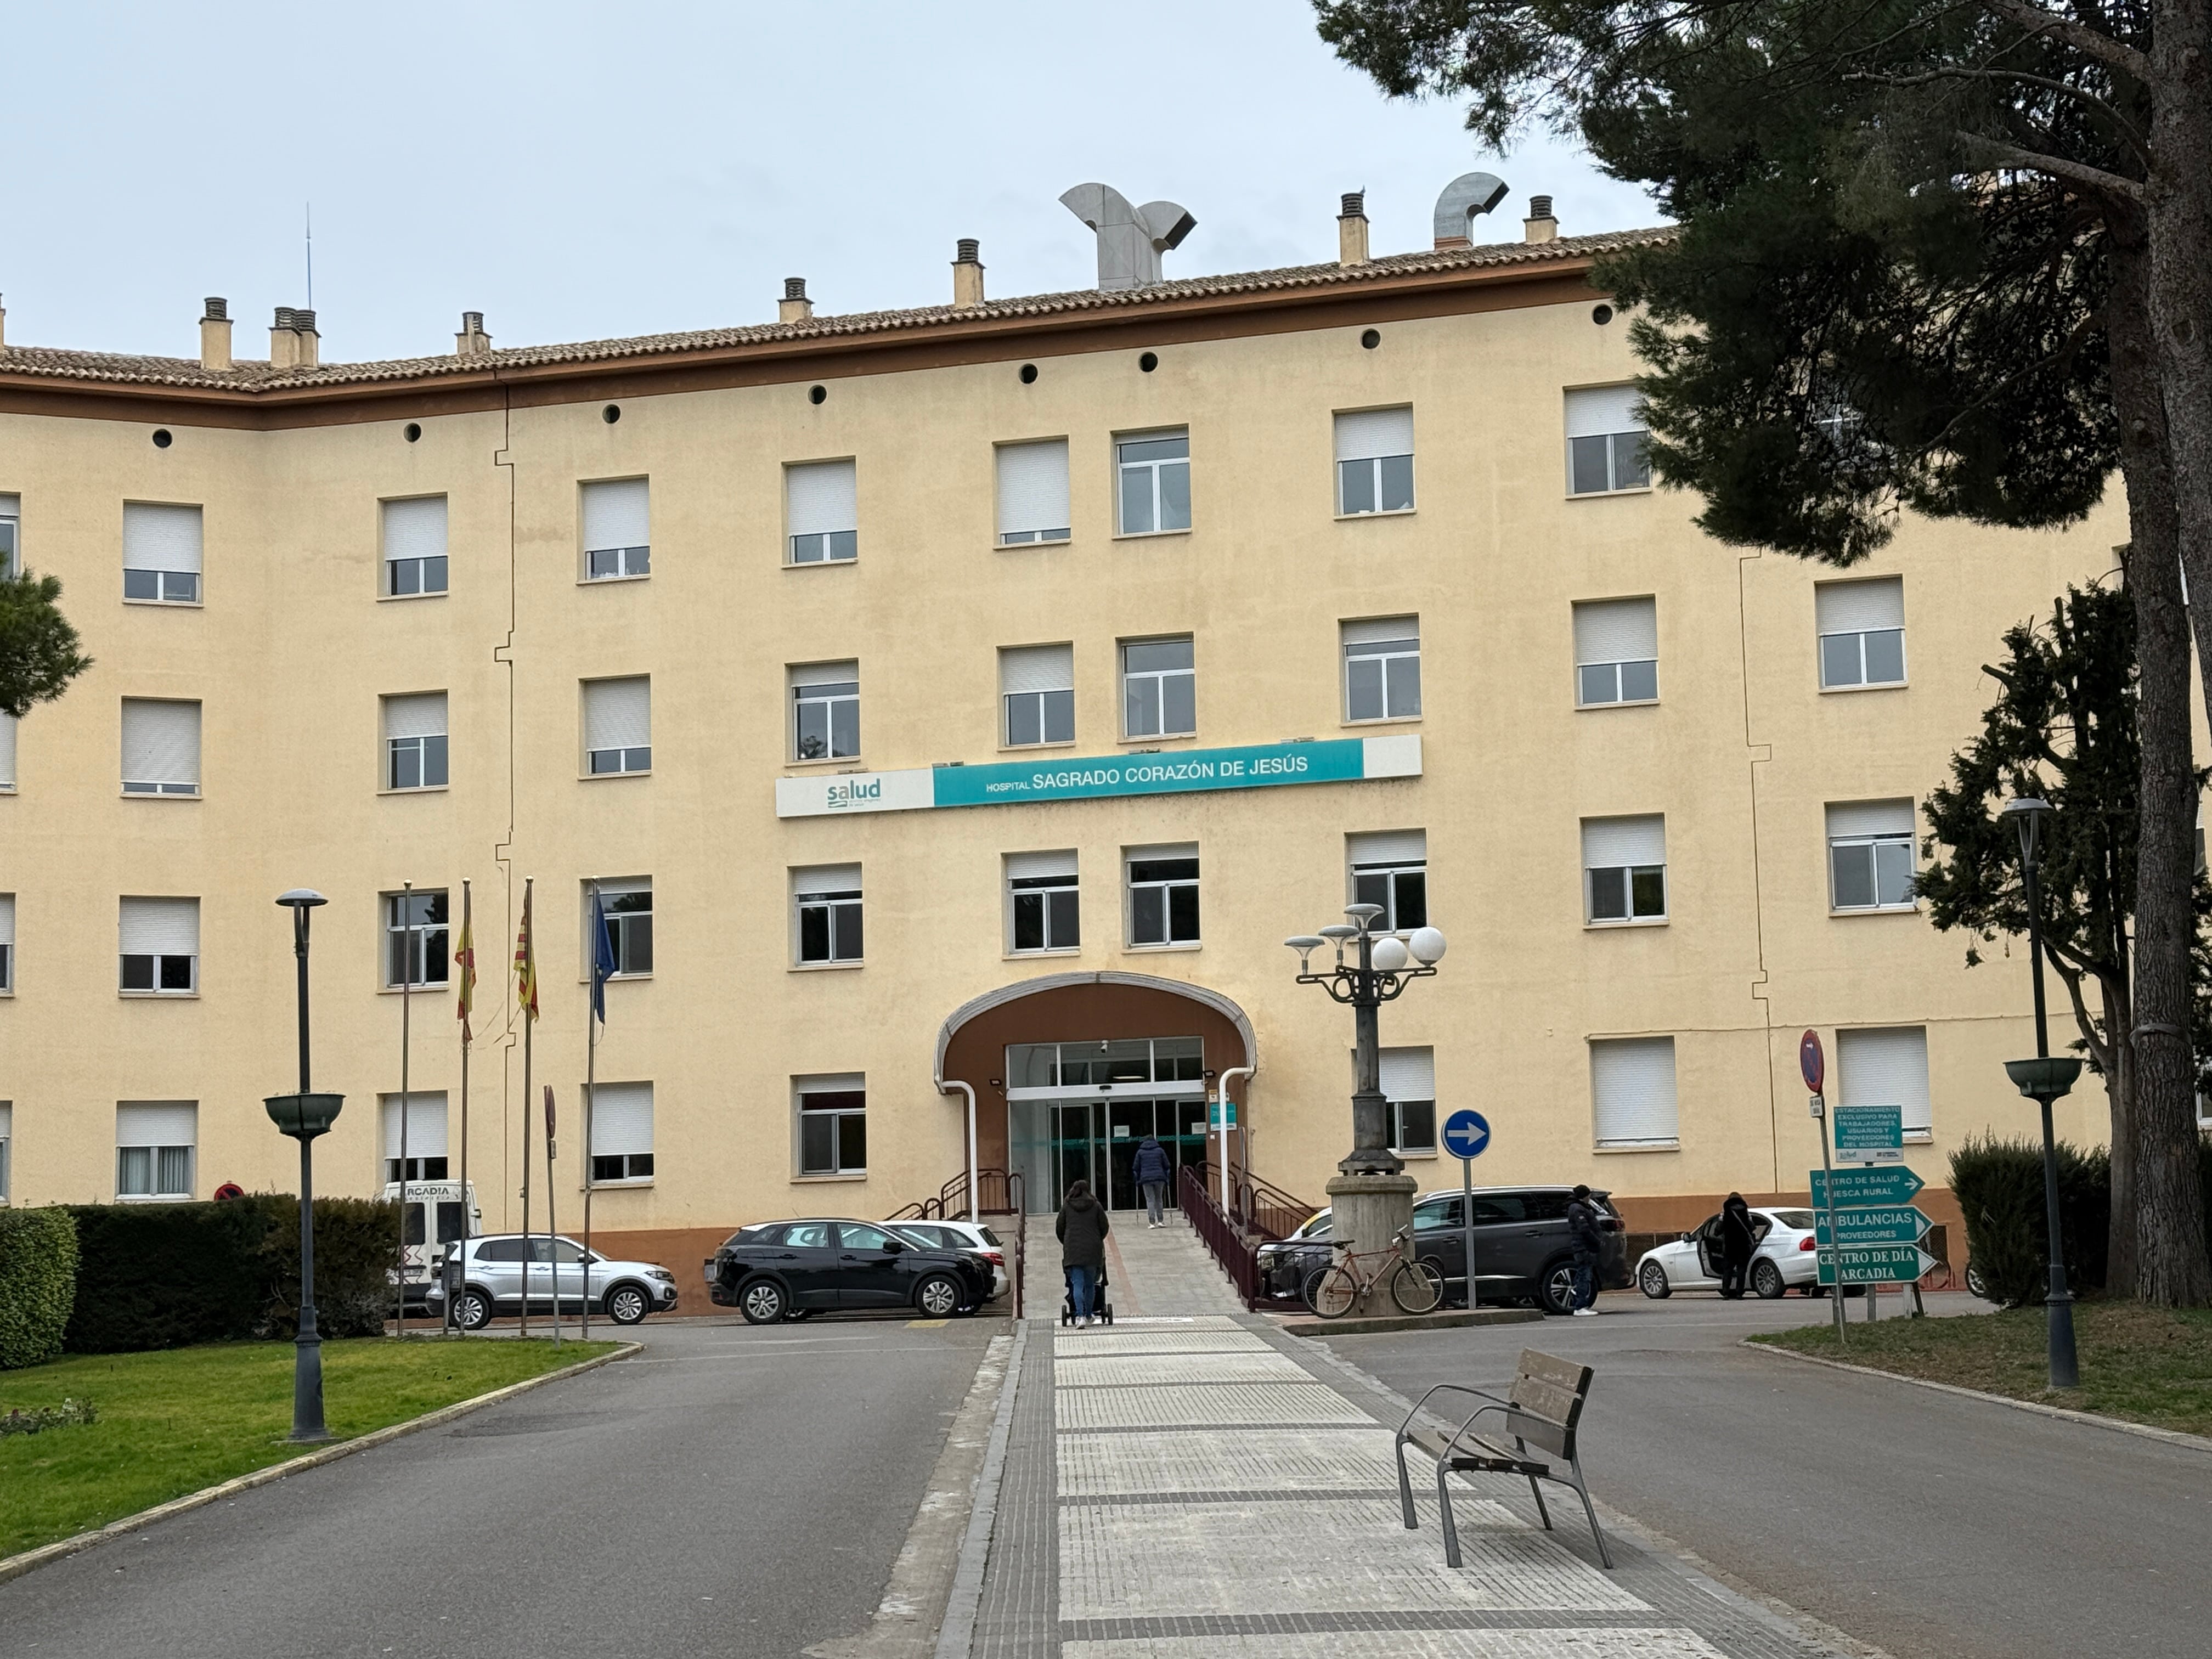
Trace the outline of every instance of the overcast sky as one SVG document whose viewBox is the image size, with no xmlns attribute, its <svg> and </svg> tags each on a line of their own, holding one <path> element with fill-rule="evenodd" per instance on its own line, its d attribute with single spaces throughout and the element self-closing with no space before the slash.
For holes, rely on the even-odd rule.
<svg viewBox="0 0 2212 1659">
<path fill-rule="evenodd" d="M 274 304 L 307 304 L 302 210 L 313 203 L 314 295 L 326 362 L 448 351 L 461 309 L 480 309 L 503 346 L 771 320 L 783 276 L 803 274 L 823 313 L 922 305 L 947 300 L 955 238 L 979 236 L 994 295 L 1085 288 L 1096 280 L 1091 236 L 1055 199 L 1088 179 L 1188 208 L 1198 228 L 1167 263 L 1170 276 L 1245 270 L 1334 258 L 1337 193 L 1365 186 L 1377 253 L 1426 247 L 1434 197 L 1453 176 L 1480 166 L 1511 185 L 1487 239 L 1516 237 L 1528 193 L 1550 192 L 1568 234 L 1653 222 L 1650 202 L 1541 133 L 1506 157 L 1480 151 L 1449 105 L 1389 103 L 1322 44 L 1304 0 L 1121 0 L 1111 7 L 1023 3 L 606 3 L 313 5 L 9 3 L 4 17 L 8 122 L 0 149 L 0 279 L 9 343 L 191 356 L 201 295 L 228 296 L 242 356 L 257 352 Z"/>
</svg>

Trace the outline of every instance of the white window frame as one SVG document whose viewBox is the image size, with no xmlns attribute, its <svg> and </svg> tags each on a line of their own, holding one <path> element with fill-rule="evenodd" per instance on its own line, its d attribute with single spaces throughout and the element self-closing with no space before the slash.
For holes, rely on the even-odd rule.
<svg viewBox="0 0 2212 1659">
<path fill-rule="evenodd" d="M 118 1203 L 189 1201 L 195 1196 L 197 1178 L 198 1102 L 167 1101 L 117 1102 L 115 1128 L 115 1194 Z M 127 1107 L 190 1108 L 193 1116 L 192 1140 L 183 1143 L 124 1143 L 122 1117 Z M 125 1174 L 132 1166 L 131 1154 L 142 1154 L 144 1171 L 143 1187 L 125 1191 Z M 161 1179 L 165 1173 L 173 1173 L 181 1166 L 182 1183 Z"/>
<path fill-rule="evenodd" d="M 1829 880 L 1832 913 L 1838 915 L 1911 912 L 1917 909 L 1917 870 L 1911 831 L 1868 835 L 1830 836 L 1828 842 Z M 1839 855 L 1856 853 L 1863 849 L 1868 854 L 1868 883 L 1875 896 L 1874 903 L 1846 904 L 1839 894 Z M 1910 872 L 1904 898 L 1884 902 L 1881 896 L 1882 849 L 1903 848 Z"/>
<path fill-rule="evenodd" d="M 1577 418 L 1574 408 L 1578 393 L 1608 393 L 1635 397 L 1632 386 L 1567 388 L 1562 402 L 1565 413 L 1567 492 L 1571 499 L 1649 491 L 1651 488 L 1649 459 L 1643 452 L 1649 428 L 1632 422 L 1632 414 L 1625 410 L 1616 417 L 1598 416 L 1607 427 L 1605 431 L 1577 433 L 1571 428 L 1587 422 Z M 1577 489 L 1577 445 L 1601 444 L 1606 482 L 1603 489 Z"/>
<path fill-rule="evenodd" d="M 380 982 L 386 990 L 442 991 L 450 984 L 451 911 L 447 889 L 420 889 L 385 892 L 381 896 L 382 947 L 379 963 Z M 393 971 L 404 951 L 408 966 L 419 970 L 419 975 L 404 981 Z M 411 899 L 416 916 L 402 915 Z M 442 920 L 432 913 L 442 912 Z"/>
<path fill-rule="evenodd" d="M 0 1207 L 10 1202 L 10 1179 L 9 1156 L 12 1139 L 12 1102 L 0 1099 Z"/>
<path fill-rule="evenodd" d="M 1007 955 L 1065 955 L 1078 952 L 1081 945 L 1080 872 L 1075 853 L 1049 854 L 1009 854 L 1005 860 L 1005 882 L 1007 898 Z M 1020 943 L 1024 903 L 1033 899 L 1040 944 L 1025 945 Z M 1062 939 L 1056 917 L 1064 919 L 1072 938 Z M 1062 864 L 1068 867 L 1048 872 L 1030 866 Z"/>
<path fill-rule="evenodd" d="M 865 964 L 865 872 L 860 865 L 801 866 L 792 871 L 792 961 L 794 967 L 811 969 L 856 968 Z M 821 929 L 824 954 L 809 956 L 807 933 L 810 919 Z"/>
<path fill-rule="evenodd" d="M 1121 736 L 1124 742 L 1195 736 L 1196 732 L 1194 635 L 1186 634 L 1120 641 L 1117 646 Z M 1129 666 L 1131 650 L 1180 644 L 1189 651 L 1190 666 L 1133 670 Z M 1150 731 L 1135 730 L 1131 720 L 1130 691 L 1133 684 L 1150 682 L 1159 718 L 1159 728 Z M 1168 726 L 1168 682 L 1179 678 L 1187 682 L 1190 689 L 1190 721 L 1187 727 L 1172 728 Z"/>
<path fill-rule="evenodd" d="M 1056 488 L 1048 491 L 1057 512 L 1042 514 L 1072 521 L 1069 506 L 1069 443 L 1065 437 L 1004 443 L 994 447 L 994 467 L 998 520 L 997 544 L 1000 547 L 1065 544 L 1072 538 L 1071 523 L 1008 529 L 1009 517 L 1021 517 L 1010 500 L 1007 465 L 1010 456 L 1049 452 L 1057 463 Z M 1028 465 L 1027 461 L 1017 461 L 1017 467 Z"/>
<path fill-rule="evenodd" d="M 1816 672 L 1820 691 L 1843 693 L 1900 689 L 1907 684 L 1909 675 L 1905 622 L 1875 628 L 1824 628 L 1819 613 L 1832 596 L 1882 588 L 1895 591 L 1899 617 L 1904 610 L 1903 577 L 1875 577 L 1815 585 Z M 1896 635 L 1897 672 L 1894 678 L 1878 679 L 1871 678 L 1869 641 L 1888 634 Z M 1830 641 L 1850 641 L 1847 648 L 1858 678 L 1830 679 Z"/>
<path fill-rule="evenodd" d="M 0 893 L 0 996 L 12 996 L 15 990 L 15 926 L 16 895 L 11 893 Z M 0 1196 L 4 1196 L 4 1191 L 0 1189 Z"/>
<path fill-rule="evenodd" d="M 1382 902 L 1384 913 L 1375 921 L 1376 931 L 1402 933 L 1426 924 L 1425 859 L 1416 860 L 1395 860 L 1380 863 L 1355 863 L 1349 866 L 1353 903 Z M 1404 896 L 1401 882 L 1407 877 L 1419 878 L 1422 890 L 1421 921 L 1401 920 Z M 1379 896 L 1364 891 L 1364 884 L 1382 883 L 1382 890 Z"/>
<path fill-rule="evenodd" d="M 1593 1146 L 1600 1152 L 1641 1152 L 1680 1151 L 1680 1048 L 1673 1034 L 1656 1036 L 1588 1039 Z M 1672 1130 L 1665 1135 L 1605 1137 L 1599 1133 L 1601 1052 L 1609 1050 L 1618 1053 L 1632 1046 L 1664 1044 L 1667 1060 L 1668 1109 L 1672 1118 Z"/>
<path fill-rule="evenodd" d="M 854 1179 L 867 1175 L 866 1121 L 866 1085 L 865 1074 L 797 1077 L 793 1079 L 793 1167 L 800 1179 Z M 830 1156 L 826 1163 L 809 1167 L 806 1142 L 808 1123 L 825 1118 L 830 1121 Z M 855 1165 L 844 1163 L 844 1122 L 856 1117 L 861 1123 L 861 1161 Z M 859 1094 L 861 1101 L 811 1109 L 808 1099 L 826 1096 L 850 1096 Z"/>
<path fill-rule="evenodd" d="M 1347 446 L 1346 422 L 1358 422 L 1362 416 L 1402 416 L 1407 440 L 1412 436 L 1413 411 L 1409 404 L 1379 410 L 1335 412 L 1333 417 L 1334 429 L 1336 512 L 1338 518 L 1365 518 L 1410 514 L 1416 510 L 1415 450 L 1347 457 L 1341 453 Z M 1361 508 L 1352 506 L 1350 484 L 1355 477 L 1364 482 L 1370 505 Z M 1384 506 L 1386 486 L 1397 482 L 1402 473 L 1403 505 Z M 1371 446 L 1352 440 L 1350 447 L 1366 448 Z M 1393 465 L 1402 461 L 1402 470 Z"/>
<path fill-rule="evenodd" d="M 122 952 L 118 936 L 118 995 L 126 998 L 193 998 L 200 994 L 198 967 L 200 953 L 198 900 L 195 898 L 166 900 L 172 902 L 191 902 L 193 906 L 193 950 L 189 953 L 173 951 Z M 149 982 L 143 986 L 131 986 L 129 963 L 141 961 L 149 965 L 145 972 Z M 180 985 L 164 985 L 163 981 L 175 964 L 183 963 L 182 973 L 185 982 Z M 122 902 L 130 902 L 130 895 L 118 903 L 118 926 Z"/>
<path fill-rule="evenodd" d="M 857 561 L 857 461 L 853 457 L 785 464 L 784 475 L 787 530 L 785 545 L 786 564 L 793 568 L 848 563 Z M 802 532 L 792 527 L 799 517 L 793 506 L 793 486 L 801 474 L 811 469 L 842 469 L 853 505 L 851 513 L 832 515 L 850 519 L 849 524 L 837 528 Z"/>
<path fill-rule="evenodd" d="M 856 759 L 860 753 L 860 689 L 857 663 L 849 665 L 853 670 L 850 678 L 805 678 L 809 675 L 823 675 L 849 665 L 836 663 L 795 666 L 787 671 L 793 720 L 788 729 L 792 759 L 801 763 Z M 823 753 L 811 755 L 805 752 L 805 720 L 808 708 L 820 708 L 824 738 Z M 852 708 L 852 748 L 848 750 L 837 749 L 837 712 L 845 704 Z"/>
<path fill-rule="evenodd" d="M 585 732 L 584 772 L 587 778 L 605 778 L 649 774 L 653 766 L 653 746 L 651 741 L 651 683 L 648 675 L 609 677 L 581 682 L 581 702 Z M 590 748 L 591 729 L 593 723 L 592 703 L 593 696 L 611 696 L 617 693 L 599 689 L 633 686 L 641 687 L 646 702 L 646 743 L 604 748 Z"/>
<path fill-rule="evenodd" d="M 657 1092 L 652 1081 L 623 1083 L 599 1082 L 593 1086 L 589 1129 L 595 1141 L 586 1148 L 588 1184 L 594 1188 L 651 1186 L 654 1181 L 657 1133 Z M 601 1152 L 596 1141 L 605 1121 L 600 1115 L 607 1107 L 602 1097 L 613 1092 L 617 1100 L 616 1111 L 627 1116 L 637 1113 L 635 1104 L 623 1099 L 626 1091 L 644 1091 L 642 1115 L 647 1122 L 647 1149 L 642 1152 Z M 601 1174 L 600 1163 L 620 1160 L 620 1173 Z"/>
<path fill-rule="evenodd" d="M 1379 619 L 1378 623 L 1340 623 L 1343 715 L 1346 724 L 1377 724 L 1416 720 L 1422 718 L 1422 657 L 1419 617 Z M 1355 707 L 1354 665 L 1376 663 L 1382 713 L 1360 714 Z M 1388 639 L 1345 637 L 1376 631 L 1381 623 L 1395 623 L 1402 620 L 1407 629 Z M 1411 711 L 1392 712 L 1394 697 L 1411 678 Z"/>
<path fill-rule="evenodd" d="M 399 1182 L 400 1120 L 404 1108 L 407 1147 L 405 1179 L 410 1182 L 449 1180 L 451 1152 L 450 1103 L 447 1091 L 440 1089 L 383 1092 L 379 1097 L 380 1172 L 382 1185 Z M 447 1150 L 434 1153 L 425 1150 L 433 1139 Z M 409 1238 L 408 1244 L 420 1243 L 422 1240 Z M 435 1137 L 426 1132 L 434 1124 Z"/>
<path fill-rule="evenodd" d="M 1388 1104 L 1388 1150 L 1404 1157 L 1436 1158 L 1440 1156 L 1434 1073 L 1434 1048 L 1426 1045 L 1382 1048 L 1378 1054 L 1378 1081 Z M 1425 1069 L 1429 1092 L 1425 1097 L 1397 1095 L 1390 1088 L 1393 1073 Z M 1410 1107 L 1426 1108 L 1429 1128 L 1426 1141 L 1409 1145 L 1406 1133 L 1406 1109 Z M 1414 1057 L 1426 1055 L 1425 1062 Z"/>
<path fill-rule="evenodd" d="M 1933 1142 L 1932 1097 L 1926 1025 L 1840 1029 L 1836 1033 L 1838 1092 L 1838 1102 L 1842 1106 L 1897 1106 L 1900 1112 L 1903 1138 L 1908 1144 L 1929 1144 Z M 1851 1056 L 1855 1048 L 1870 1039 L 1915 1036 L 1918 1038 L 1917 1064 L 1908 1068 L 1917 1073 L 1918 1099 L 1884 1099 L 1881 1096 L 1890 1091 L 1866 1085 L 1863 1065 L 1855 1076 Z"/>
<path fill-rule="evenodd" d="M 586 584 L 601 581 L 643 580 L 650 575 L 651 514 L 651 486 L 649 476 L 580 481 L 578 502 L 582 581 Z M 594 489 L 630 484 L 641 486 L 646 493 L 647 540 L 641 544 L 593 547 L 590 525 L 590 494 Z"/>
<path fill-rule="evenodd" d="M 125 604 L 165 605 L 193 607 L 202 605 L 204 570 L 204 509 L 198 504 L 127 501 L 124 505 L 125 525 L 124 556 L 130 557 L 128 523 L 133 508 L 165 512 L 188 512 L 195 515 L 194 554 L 198 567 L 190 571 L 173 570 L 165 566 L 145 567 L 123 566 Z M 131 592 L 134 577 L 154 577 L 151 592 Z"/>
<path fill-rule="evenodd" d="M 13 494 L 0 494 L 0 579 L 11 579 L 21 572 L 21 556 L 20 496 Z M 4 1188 L 0 1188 L 0 1196 L 4 1196 Z"/>
<path fill-rule="evenodd" d="M 1657 672 L 1656 596 L 1638 595 L 1575 602 L 1572 608 L 1576 635 L 1576 699 L 1578 710 L 1646 706 L 1660 702 Z M 1587 608 L 1640 605 L 1651 608 L 1654 653 L 1648 658 L 1634 657 L 1607 660 L 1597 658 L 1585 659 L 1581 641 L 1582 623 Z M 1627 695 L 1628 670 L 1649 667 L 1651 687 L 1648 694 Z M 1604 678 L 1609 682 L 1612 696 L 1589 696 L 1588 676 L 1593 670 L 1611 671 Z"/>
<path fill-rule="evenodd" d="M 1191 950 L 1202 945 L 1202 867 L 1199 848 L 1195 844 L 1125 848 L 1122 860 L 1126 948 L 1135 950 Z M 1158 894 L 1160 939 L 1150 939 L 1139 938 L 1139 894 Z M 1175 893 L 1187 890 L 1193 896 L 1192 932 L 1180 936 L 1176 933 Z M 1188 874 L 1155 874 L 1139 878 L 1139 866 L 1186 863 L 1194 866 Z"/>
<path fill-rule="evenodd" d="M 1075 715 L 1072 644 L 1000 648 L 1001 744 L 1010 750 L 1062 746 L 1073 744 Z M 1010 670 L 1027 666 L 1030 672 L 1021 678 L 1038 678 L 1042 672 L 1033 665 L 1050 657 L 1058 671 L 1050 677 L 1065 684 L 1007 690 Z M 1017 733 L 1017 711 L 1029 714 L 1039 735 L 1024 738 Z M 1054 736 L 1054 715 L 1060 717 L 1064 735 Z"/>
<path fill-rule="evenodd" d="M 418 793 L 447 789 L 450 782 L 449 744 L 451 714 L 449 695 L 442 691 L 408 694 L 386 694 L 380 698 L 379 716 L 380 728 L 389 724 L 392 702 L 434 696 L 442 701 L 445 730 L 439 732 L 382 737 L 381 793 Z M 416 782 L 400 782 L 402 757 L 411 757 Z M 429 775 L 434 769 L 438 775 L 434 781 Z"/>
<path fill-rule="evenodd" d="M 614 968 L 608 980 L 641 980 L 653 977 L 654 952 L 653 880 L 650 877 L 605 878 L 583 883 L 582 898 L 585 950 L 583 978 L 588 981 L 595 966 L 597 941 L 592 938 L 592 892 L 596 886 L 605 909 Z M 624 965 L 641 953 L 645 966 L 634 968 Z M 630 901 L 628 908 L 616 909 L 617 901 Z M 642 933 L 641 945 L 631 936 Z"/>
<path fill-rule="evenodd" d="M 1189 431 L 1186 427 L 1116 434 L 1113 441 L 1115 465 L 1115 508 L 1117 536 L 1124 538 L 1189 532 L 1194 514 L 1190 489 Z M 1170 508 L 1169 491 L 1163 487 L 1165 477 L 1179 469 L 1182 476 L 1183 523 L 1165 524 Z M 1137 528 L 1130 527 L 1129 492 L 1133 483 L 1143 496 L 1147 523 Z M 1179 441 L 1182 446 L 1182 455 L 1132 456 L 1127 452 L 1145 446 Z"/>
<path fill-rule="evenodd" d="M 121 793 L 131 798 L 199 799 L 203 793 L 199 774 L 202 770 L 204 708 L 198 700 L 126 697 L 122 699 L 119 722 L 124 728 L 124 749 L 129 749 L 129 728 L 133 708 L 191 708 L 195 723 L 193 763 L 194 778 L 188 780 L 133 779 L 126 775 L 120 780 Z"/>
<path fill-rule="evenodd" d="M 443 494 L 426 496 L 389 498 L 380 501 L 380 530 L 383 598 L 411 599 L 444 597 L 448 591 L 449 560 L 447 550 L 448 500 Z M 402 509 L 399 518 L 403 526 L 409 516 L 407 510 L 427 501 L 438 504 L 438 552 L 393 555 L 394 507 Z M 403 570 L 412 578 L 413 586 L 402 586 Z M 428 585 L 434 575 L 435 586 Z"/>
<path fill-rule="evenodd" d="M 1670 920 L 1667 859 L 1626 864 L 1591 864 L 1587 848 L 1589 825 L 1612 821 L 1605 818 L 1583 819 L 1584 923 L 1586 929 L 1662 925 Z M 1599 914 L 1600 878 L 1618 877 L 1623 912 L 1616 916 Z M 1637 888 L 1639 879 L 1656 877 L 1659 886 L 1659 908 L 1655 911 L 1639 910 Z M 1621 817 L 1657 821 L 1664 846 L 1664 817 L 1662 814 L 1632 814 Z"/>
</svg>

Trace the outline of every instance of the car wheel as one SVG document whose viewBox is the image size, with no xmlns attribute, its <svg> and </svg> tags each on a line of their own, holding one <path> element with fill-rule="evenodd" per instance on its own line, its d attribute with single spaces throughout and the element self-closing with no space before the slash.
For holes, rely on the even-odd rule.
<svg viewBox="0 0 2212 1659">
<path fill-rule="evenodd" d="M 789 1297 L 782 1285 L 770 1279 L 757 1278 L 745 1285 L 740 1291 L 738 1306 L 748 1323 L 770 1324 L 782 1321 L 789 1309 Z"/>
<path fill-rule="evenodd" d="M 1638 1271 L 1638 1285 L 1642 1293 L 1650 1299 L 1665 1299 L 1672 1294 L 1671 1283 L 1662 1264 L 1653 1261 L 1643 1263 Z"/>
<path fill-rule="evenodd" d="M 640 1322 L 651 1310 L 651 1299 L 641 1286 L 627 1283 L 616 1286 L 605 1297 L 605 1312 L 616 1324 L 626 1326 Z"/>
<path fill-rule="evenodd" d="M 467 1331 L 479 1330 L 488 1325 L 494 1316 L 494 1303 L 488 1293 L 475 1286 L 466 1286 L 454 1304 L 454 1319 L 459 1328 Z"/>
<path fill-rule="evenodd" d="M 1754 1263 L 1751 1276 L 1751 1288 L 1759 1299 L 1778 1299 L 1784 1295 L 1787 1287 L 1779 1267 L 1772 1261 L 1762 1260 Z"/>
<path fill-rule="evenodd" d="M 1557 1316 L 1565 1316 L 1572 1311 L 1574 1294 L 1574 1272 L 1571 1259 L 1562 1257 L 1547 1265 L 1539 1279 L 1539 1304 L 1544 1312 Z"/>
<path fill-rule="evenodd" d="M 948 1318 L 957 1312 L 963 1299 L 963 1293 L 957 1283 L 947 1274 L 931 1274 L 917 1286 L 915 1295 L 915 1305 L 926 1316 L 931 1318 Z"/>
<path fill-rule="evenodd" d="M 1978 1266 L 1970 1261 L 1965 1272 L 1964 1281 L 1967 1291 L 1978 1298 L 1990 1301 L 1998 1300 L 1989 1293 L 1985 1280 Z"/>
</svg>

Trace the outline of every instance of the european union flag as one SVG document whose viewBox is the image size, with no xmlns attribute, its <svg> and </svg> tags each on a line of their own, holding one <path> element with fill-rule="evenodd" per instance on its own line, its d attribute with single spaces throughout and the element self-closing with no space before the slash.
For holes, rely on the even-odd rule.
<svg viewBox="0 0 2212 1659">
<path fill-rule="evenodd" d="M 592 890 L 592 910 L 594 947 L 592 971 L 592 1003 L 593 1017 L 601 1024 L 605 1020 L 605 986 L 608 978 L 617 971 L 611 934 L 600 890 L 595 884 Z"/>
</svg>

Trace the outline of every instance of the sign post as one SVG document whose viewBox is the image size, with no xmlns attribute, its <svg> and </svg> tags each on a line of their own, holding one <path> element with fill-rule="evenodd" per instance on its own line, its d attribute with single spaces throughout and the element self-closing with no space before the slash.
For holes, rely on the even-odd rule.
<svg viewBox="0 0 2212 1659">
<path fill-rule="evenodd" d="M 1819 1132 L 1823 1163 L 1821 1170 L 1814 1174 L 1815 1200 L 1828 1204 L 1830 1227 L 1835 1225 L 1832 1197 L 1832 1167 L 1822 1090 L 1825 1083 L 1825 1054 L 1818 1032 L 1808 1029 L 1802 1036 L 1799 1051 L 1802 1078 L 1809 1092 L 1808 1109 Z M 1832 1315 L 1840 1346 L 1847 1343 L 1843 1306 L 1843 1289 L 1840 1284 L 1832 1286 Z"/>
<path fill-rule="evenodd" d="M 1467 1108 L 1454 1112 L 1447 1121 L 1443 1132 L 1445 1149 L 1462 1162 L 1462 1210 L 1463 1268 L 1467 1307 L 1471 1312 L 1478 1307 L 1471 1171 L 1473 1159 L 1486 1150 L 1492 1134 L 1487 1121 L 1480 1114 Z"/>
</svg>

